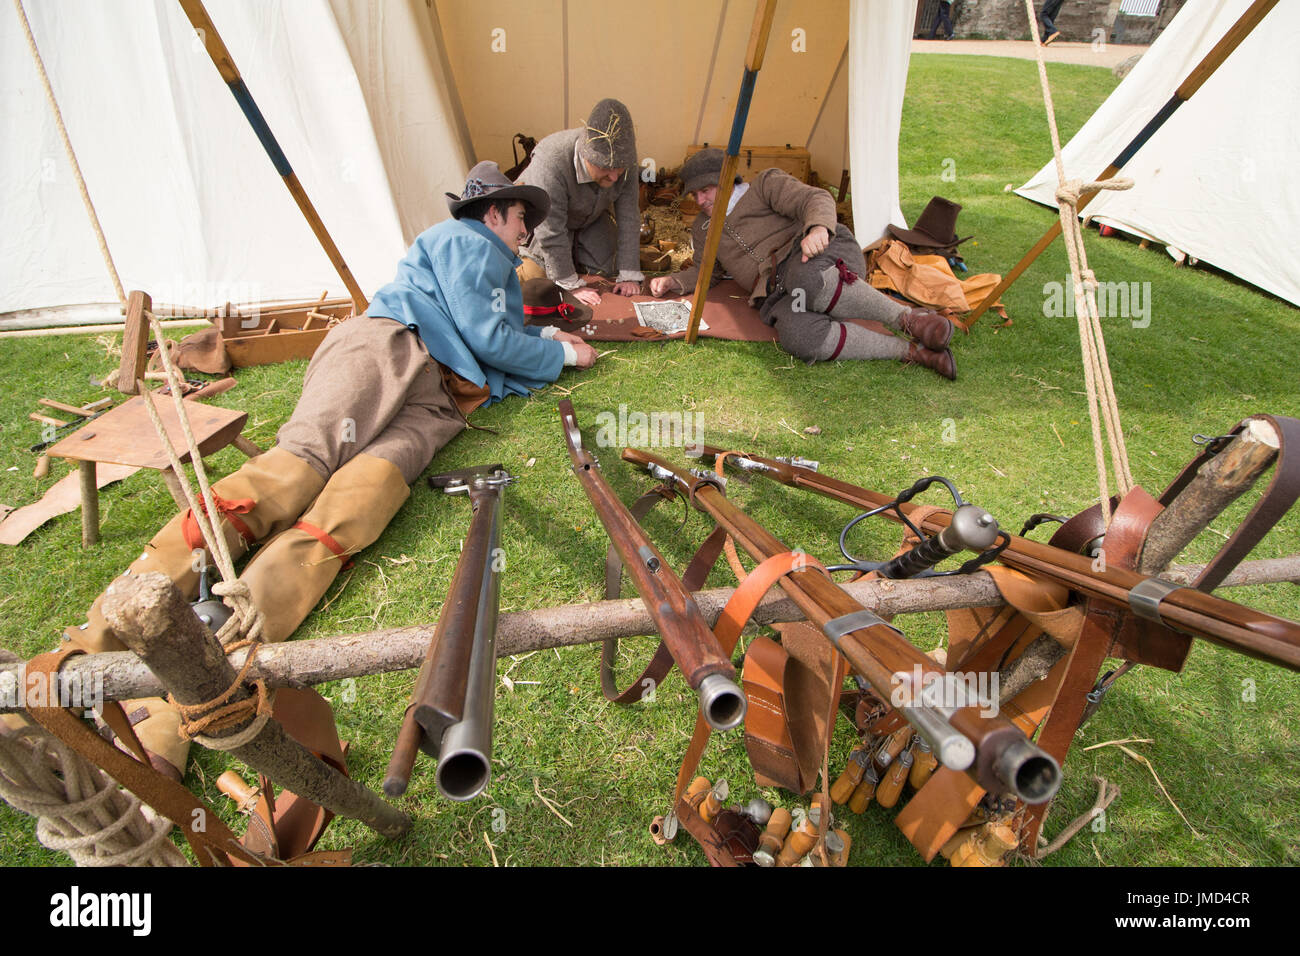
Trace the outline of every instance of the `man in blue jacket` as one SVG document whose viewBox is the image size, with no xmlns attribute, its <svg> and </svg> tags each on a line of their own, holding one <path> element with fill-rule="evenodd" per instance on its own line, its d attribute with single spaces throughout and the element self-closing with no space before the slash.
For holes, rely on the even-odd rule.
<svg viewBox="0 0 1300 956">
<path fill-rule="evenodd" d="M 441 448 L 465 427 L 465 414 L 477 407 L 554 382 L 565 366 L 591 367 L 596 352 L 578 337 L 549 327 L 525 327 L 517 269 L 519 246 L 547 213 L 550 200 L 541 188 L 510 183 L 492 162 L 483 162 L 471 169 L 463 195 L 446 194 L 452 217 L 420 234 L 398 266 L 397 276 L 374 296 L 366 314 L 341 323 L 326 336 L 307 369 L 301 398 L 274 447 L 212 486 L 223 534 L 236 560 L 258 541 L 265 542 L 239 575 L 264 617 L 263 640 L 280 641 L 292 635 L 351 556 L 374 542 L 409 496 L 409 488 Z M 178 515 L 158 533 L 125 574 L 166 573 L 191 600 L 197 594 L 199 569 L 212 564 L 191 514 Z M 126 709 L 156 767 L 180 779 L 189 745 L 176 735 L 180 717 L 162 700 L 127 702 Z M 124 650 L 100 612 L 98 599 L 89 611 L 89 622 L 66 632 L 69 639 L 87 651 Z"/>
</svg>

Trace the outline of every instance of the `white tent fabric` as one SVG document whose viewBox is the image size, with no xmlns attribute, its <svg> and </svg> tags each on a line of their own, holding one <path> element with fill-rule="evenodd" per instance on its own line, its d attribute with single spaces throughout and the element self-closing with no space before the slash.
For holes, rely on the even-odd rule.
<svg viewBox="0 0 1300 956">
<path fill-rule="evenodd" d="M 24 5 L 123 286 L 149 291 L 155 303 L 197 308 L 345 294 L 337 276 L 175 0 L 25 0 Z M 422 0 L 205 0 L 205 6 L 277 140 L 365 294 L 391 279 L 396 264 L 418 232 L 447 216 L 443 192 L 459 192 L 472 161 L 461 93 L 475 80 L 472 70 L 456 82 L 444 57 L 464 51 L 465 37 L 437 34 L 437 10 Z M 16 14 L 8 3 L 0 13 L 0 112 L 5 128 L 0 159 L 0 326 L 119 319 L 119 308 Z M 898 202 L 897 147 L 915 3 L 904 0 L 848 0 L 851 35 L 848 50 L 851 171 L 859 239 L 876 240 L 889 222 L 905 225 Z M 734 76 L 720 74 L 708 103 L 730 116 Z M 761 111 L 765 87 L 760 79 L 755 103 Z M 674 40 L 666 36 L 655 41 L 670 51 Z"/>
<path fill-rule="evenodd" d="M 850 7 L 849 48 L 849 140 L 854 234 L 863 246 L 881 237 L 890 223 L 907 228 L 899 202 L 898 147 L 911 41 L 915 18 L 915 3 L 896 0 L 852 0 Z"/>
<path fill-rule="evenodd" d="M 1136 181 L 1132 190 L 1102 192 L 1083 211 L 1100 222 L 1167 244 L 1300 306 L 1300 270 L 1295 268 L 1290 231 L 1300 216 L 1300 185 L 1293 173 L 1300 150 L 1300 121 L 1293 105 L 1300 101 L 1300 71 L 1295 67 L 1294 39 L 1300 32 L 1300 2 L 1279 3 L 1187 103 L 1183 104 L 1118 174 Z M 1249 0 L 1190 0 L 1125 79 L 1062 151 L 1067 179 L 1094 180 L 1168 100 L 1177 87 L 1249 6 Z M 1016 193 L 1054 208 L 1058 176 L 1051 160 Z"/>
<path fill-rule="evenodd" d="M 178 5 L 170 0 L 63 0 L 59 4 L 27 2 L 25 8 L 124 287 L 147 289 L 156 302 L 203 306 L 344 294 L 341 283 Z M 440 83 L 427 14 L 418 0 L 373 7 L 361 0 L 268 0 L 254 4 L 234 0 L 208 0 L 206 7 L 277 139 L 364 291 L 371 293 L 389 278 L 410 240 L 431 221 L 446 216 L 442 190 L 460 190 L 466 167 Z M 91 303 L 117 303 L 16 15 L 9 7 L 0 32 L 0 106 L 8 132 L 0 156 L 0 193 L 6 197 L 0 234 L 0 312 Z"/>
</svg>

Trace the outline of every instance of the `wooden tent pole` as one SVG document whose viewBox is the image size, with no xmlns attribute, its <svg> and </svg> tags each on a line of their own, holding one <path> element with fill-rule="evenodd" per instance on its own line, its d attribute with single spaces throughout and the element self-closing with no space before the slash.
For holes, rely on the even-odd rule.
<svg viewBox="0 0 1300 956">
<path fill-rule="evenodd" d="M 776 7 L 776 0 L 758 0 L 731 132 L 720 176 L 707 238 L 702 257 L 685 341 L 693 344 L 696 340 L 700 321 L 722 234 L 728 203 L 733 190 L 733 181 L 738 165 L 741 143 L 758 71 L 761 67 Z"/>
<path fill-rule="evenodd" d="M 1112 178 L 1162 126 L 1178 108 L 1192 96 L 1273 8 L 1279 0 L 1256 0 L 1187 76 L 1167 102 L 1095 180 L 1099 182 Z M 1061 223 L 1057 220 L 976 308 L 966 321 L 968 325 L 978 320 L 1061 233 Z M 1081 210 L 1098 194 L 1094 191 L 1082 194 L 1077 208 Z"/>
<path fill-rule="evenodd" d="M 254 131 L 270 159 L 343 282 L 353 303 L 355 313 L 359 315 L 366 309 L 368 302 L 302 186 L 245 84 L 234 62 L 200 0 L 179 0 L 180 5 L 194 28 L 202 39 L 208 53 Z"/>
</svg>

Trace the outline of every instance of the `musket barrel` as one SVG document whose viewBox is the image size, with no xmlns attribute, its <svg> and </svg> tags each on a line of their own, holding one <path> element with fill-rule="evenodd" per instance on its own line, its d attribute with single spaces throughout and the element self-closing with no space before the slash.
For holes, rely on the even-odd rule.
<svg viewBox="0 0 1300 956">
<path fill-rule="evenodd" d="M 1163 624 L 1237 652 L 1300 672 L 1300 624 L 1275 616 L 1185 586 L 1169 593 L 1159 604 L 1158 612 Z M 1089 557 L 1011 534 L 1009 544 L 998 557 L 1006 566 L 1059 583 L 1086 596 L 1129 610 L 1131 589 L 1151 578 L 1138 572 L 1110 566 L 1097 570 Z M 744 456 L 757 467 L 747 468 L 784 484 L 806 489 L 866 511 L 890 504 L 894 498 L 803 468 L 758 456 Z M 952 511 L 933 510 L 918 526 L 929 534 L 940 534 L 952 522 Z M 899 510 L 910 517 L 917 505 L 903 502 Z M 703 445 L 704 455 L 716 455 L 720 450 Z M 898 520 L 886 510 L 884 516 Z"/>
<path fill-rule="evenodd" d="M 491 778 L 492 727 L 496 678 L 496 659 L 495 642 L 499 602 L 499 552 L 501 488 L 494 488 L 479 499 L 477 510 L 488 513 L 489 531 L 474 624 L 472 650 L 467 675 L 462 719 L 448 728 L 443 736 L 436 774 L 436 783 L 440 792 L 449 799 L 461 801 L 473 799 L 485 789 Z"/>
<path fill-rule="evenodd" d="M 415 717 L 425 732 L 420 749 L 436 757 L 446 729 L 461 720 L 464 712 L 470 665 L 474 647 L 475 621 L 486 568 L 491 560 L 490 536 L 492 528 L 491 508 L 482 507 L 482 497 L 471 493 L 474 511 L 448 595 L 439 618 L 429 655 L 419 677 L 413 698 Z"/>
<path fill-rule="evenodd" d="M 702 716 L 712 729 L 721 731 L 737 727 L 744 719 L 747 699 L 735 681 L 735 670 L 690 594 L 601 475 L 595 458 L 581 445 L 581 436 L 571 402 L 559 402 L 559 411 L 573 469 L 664 642 L 689 685 L 697 695 Z"/>
<path fill-rule="evenodd" d="M 779 585 L 885 700 L 889 700 L 902 677 L 916 672 L 942 674 L 942 669 L 890 625 L 871 614 L 817 569 L 803 568 L 782 578 Z M 1027 760 L 1019 741 L 1055 765 L 1054 761 L 1029 741 L 1008 719 L 981 715 L 978 707 L 966 706 L 954 709 L 949 720 L 932 710 L 923 732 L 929 735 L 948 723 L 947 737 L 950 753 L 956 741 L 952 734 L 968 737 L 978 754 L 976 777 L 985 789 L 1002 792 L 1021 784 L 1014 771 Z M 672 479 L 692 503 L 722 525 L 757 560 L 764 560 L 790 550 L 723 495 L 711 481 L 688 474 L 649 452 L 625 448 L 622 458 L 647 469 L 663 480 Z M 1030 795 L 1043 794 L 1032 802 L 1047 801 L 1060 786 L 1059 766 L 1054 776 L 1041 760 L 1033 766 L 1040 771 L 1036 786 L 1014 791 L 1028 801 Z M 993 772 L 994 768 L 1008 769 L 1002 753 L 1013 745 L 1020 757 L 1010 762 L 1009 780 Z M 906 718 L 927 706 L 922 704 L 901 710 Z M 944 735 L 936 735 L 937 743 L 944 744 Z"/>
</svg>

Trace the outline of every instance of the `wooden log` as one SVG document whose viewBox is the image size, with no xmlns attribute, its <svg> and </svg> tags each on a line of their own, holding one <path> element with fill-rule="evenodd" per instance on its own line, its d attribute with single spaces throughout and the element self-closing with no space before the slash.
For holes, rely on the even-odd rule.
<svg viewBox="0 0 1300 956">
<path fill-rule="evenodd" d="M 119 638 L 139 656 L 181 705 L 195 705 L 221 697 L 234 682 L 237 674 L 217 640 L 197 619 L 175 585 L 162 574 L 151 573 L 115 579 L 106 591 L 102 605 L 104 616 Z M 231 749 L 231 754 L 287 789 L 341 816 L 357 819 L 387 837 L 398 837 L 410 827 L 410 818 L 318 758 L 287 735 L 279 723 L 270 719 L 251 741 Z M 241 733 L 251 720 L 212 736 L 217 740 Z M 250 695 L 246 686 L 239 687 L 231 701 L 247 700 Z"/>
<path fill-rule="evenodd" d="M 418 668 L 424 659 L 436 626 L 432 623 L 363 633 L 262 646 L 253 672 L 273 687 L 309 685 L 335 680 Z M 653 624 L 640 599 L 624 599 L 501 614 L 498 624 L 497 656 L 508 656 L 539 649 L 586 644 L 650 634 Z M 843 585 L 847 593 L 878 613 L 891 615 L 1003 604 L 992 579 L 985 571 L 961 577 L 863 581 Z M 70 658 L 60 671 L 61 693 L 71 695 L 72 688 L 101 688 L 106 701 L 158 696 L 164 692 L 162 684 L 132 652 L 111 652 Z M 1243 563 L 1219 587 L 1300 581 L 1300 555 L 1288 558 Z M 801 620 L 803 616 L 790 599 L 774 594 L 761 602 L 752 620 L 759 625 Z M 26 686 L 24 663 L 0 665 L 0 713 L 16 711 L 15 689 Z M 707 622 L 712 626 L 734 589 L 721 587 L 694 594 Z M 1173 567 L 1163 576 L 1177 583 L 1188 583 L 1200 573 L 1204 566 Z M 241 666 L 246 653 L 240 650 L 230 657 L 235 667 Z"/>
<path fill-rule="evenodd" d="M 99 542 L 99 518 L 97 476 L 97 467 L 95 461 L 84 460 L 79 462 L 80 486 L 82 514 L 82 535 L 83 547 L 91 547 Z"/>
<path fill-rule="evenodd" d="M 1280 438 L 1271 424 L 1255 418 L 1224 450 L 1201 466 L 1196 476 L 1152 522 L 1139 559 L 1138 570 L 1146 574 L 1159 574 L 1216 517 L 1254 484 L 1275 460 Z"/>
<path fill-rule="evenodd" d="M 256 457 L 264 452 L 262 449 L 250 440 L 241 434 L 232 439 L 232 444 L 239 450 L 245 454 L 250 458 Z"/>
</svg>

